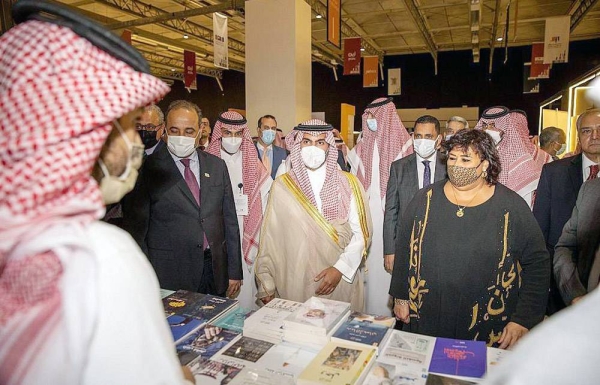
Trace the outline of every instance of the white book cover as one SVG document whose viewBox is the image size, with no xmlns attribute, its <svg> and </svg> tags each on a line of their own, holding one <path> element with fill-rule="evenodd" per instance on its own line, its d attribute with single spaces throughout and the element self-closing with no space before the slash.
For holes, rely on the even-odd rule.
<svg viewBox="0 0 600 385">
<path fill-rule="evenodd" d="M 219 385 L 230 383 L 240 372 L 244 366 L 233 363 L 226 363 L 210 360 L 204 360 L 198 362 L 195 366 L 191 368 L 192 373 L 195 379 L 196 384 L 208 385 L 212 384 Z"/>
<path fill-rule="evenodd" d="M 239 374 L 228 384 L 231 385 L 294 385 L 295 383 L 294 379 L 287 376 L 275 374 L 275 373 L 258 368 L 248 368 L 248 367 L 241 370 Z"/>
<path fill-rule="evenodd" d="M 431 361 L 436 340 L 436 338 L 428 336 L 393 330 L 391 334 L 380 353 L 378 359 L 379 362 L 387 363 L 407 368 L 416 368 L 422 373 L 427 373 Z"/>
<path fill-rule="evenodd" d="M 391 364 L 376 362 L 369 371 L 362 385 L 387 385 L 391 384 L 398 385 L 425 385 L 427 378 L 427 373 L 423 373 L 416 369 L 408 367 L 398 366 Z"/>
<path fill-rule="evenodd" d="M 284 321 L 284 329 L 297 330 L 305 330 L 309 332 L 313 331 L 320 334 L 328 334 L 339 321 L 349 315 L 350 307 L 350 303 L 331 300 L 323 298 L 311 297 L 302 306 L 287 317 Z"/>
<path fill-rule="evenodd" d="M 273 347 L 262 357 L 257 361 L 256 366 L 274 374 L 288 377 L 295 380 L 308 364 L 314 359 L 319 350 L 312 349 L 296 344 L 284 342 Z"/>
<path fill-rule="evenodd" d="M 490 347 L 487 347 L 486 357 L 487 361 L 486 375 L 494 371 L 497 366 L 510 354 L 510 351 L 502 349 Z"/>
<path fill-rule="evenodd" d="M 266 333 L 269 330 L 282 331 L 283 321 L 286 317 L 302 306 L 303 303 L 276 298 L 258 310 L 244 321 L 244 331 L 255 329 L 258 329 Z"/>
</svg>

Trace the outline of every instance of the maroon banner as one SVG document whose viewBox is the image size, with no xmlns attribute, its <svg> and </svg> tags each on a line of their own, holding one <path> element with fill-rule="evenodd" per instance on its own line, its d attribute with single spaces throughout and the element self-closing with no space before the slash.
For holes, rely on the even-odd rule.
<svg viewBox="0 0 600 385">
<path fill-rule="evenodd" d="M 534 43 L 532 45 L 531 68 L 529 77 L 532 79 L 548 79 L 550 71 L 551 64 L 543 64 L 544 58 L 544 43 Z"/>
<path fill-rule="evenodd" d="M 359 75 L 361 67 L 361 37 L 355 38 L 348 38 L 344 39 L 344 75 Z"/>
<path fill-rule="evenodd" d="M 196 57 L 195 52 L 184 50 L 184 83 L 186 88 L 196 90 L 197 88 L 197 83 L 196 74 L 197 76 L 196 67 Z"/>
<path fill-rule="evenodd" d="M 126 42 L 131 45 L 132 41 L 132 32 L 129 30 L 124 30 L 122 33 L 121 38 Z"/>
</svg>

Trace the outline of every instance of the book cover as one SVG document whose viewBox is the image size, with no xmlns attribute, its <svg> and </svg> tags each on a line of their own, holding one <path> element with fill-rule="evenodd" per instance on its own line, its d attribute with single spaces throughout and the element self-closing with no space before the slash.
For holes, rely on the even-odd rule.
<svg viewBox="0 0 600 385">
<path fill-rule="evenodd" d="M 370 370 L 362 385 L 425 385 L 427 376 L 427 373 L 421 373 L 420 371 L 395 365 L 378 362 L 376 362 Z"/>
<path fill-rule="evenodd" d="M 352 312 L 348 318 L 348 321 L 358 321 L 362 322 L 375 324 L 387 327 L 388 328 L 394 328 L 396 321 L 395 317 L 391 316 L 387 316 L 373 315 L 354 311 L 356 312 Z"/>
<path fill-rule="evenodd" d="M 390 331 L 387 327 L 375 324 L 366 323 L 353 320 L 355 321 L 346 321 L 336 330 L 332 337 L 332 340 L 338 340 L 339 342 L 350 341 L 375 347 L 379 347 Z"/>
<path fill-rule="evenodd" d="M 175 292 L 173 292 L 162 299 L 163 305 L 166 315 L 173 315 L 171 314 L 183 315 L 188 314 L 188 310 L 190 309 L 193 304 L 201 300 L 205 295 L 200 293 L 192 292 L 184 290 L 179 290 Z"/>
<path fill-rule="evenodd" d="M 474 382 L 462 379 L 453 378 L 432 373 L 427 376 L 426 385 L 466 385 L 477 384 Z"/>
<path fill-rule="evenodd" d="M 429 371 L 434 373 L 452 375 L 456 376 L 480 378 L 485 374 L 486 368 L 486 344 L 482 341 L 471 341 L 442 338 L 437 338 L 434 349 Z"/>
<path fill-rule="evenodd" d="M 268 350 L 274 346 L 272 343 L 248 337 L 244 336 L 228 347 L 220 354 L 225 358 L 230 357 L 235 359 L 254 363 L 258 361 Z"/>
<path fill-rule="evenodd" d="M 506 358 L 506 356 L 510 354 L 509 350 L 502 349 L 490 347 L 487 347 L 486 355 L 487 357 L 487 363 L 486 374 L 488 374 L 492 371 L 495 370 L 496 366 Z"/>
<path fill-rule="evenodd" d="M 244 327 L 246 330 L 257 329 L 257 331 L 263 331 L 264 333 L 283 332 L 283 320 L 290 314 L 302 306 L 302 303 L 293 301 L 285 300 L 278 298 L 276 298 L 255 312 L 245 320 Z"/>
<path fill-rule="evenodd" d="M 185 314 L 199 319 L 203 319 L 210 323 L 213 320 L 219 317 L 226 311 L 237 306 L 238 301 L 234 299 L 225 298 L 212 295 L 205 295 L 203 298 L 187 307 L 186 306 Z"/>
<path fill-rule="evenodd" d="M 417 368 L 420 372 L 427 373 L 433 352 L 436 338 L 427 336 L 394 330 L 383 347 L 380 351 L 378 361 L 400 366 L 405 367 Z"/>
<path fill-rule="evenodd" d="M 245 367 L 240 372 L 228 385 L 294 385 L 295 381 L 289 377 L 273 373 L 260 368 L 251 368 Z"/>
<path fill-rule="evenodd" d="M 356 384 L 363 375 L 363 371 L 368 371 L 374 360 L 375 354 L 375 349 L 366 346 L 360 347 L 349 346 L 330 342 L 323 348 L 299 376 L 297 381 L 298 385 L 319 383 L 324 384 Z"/>
<path fill-rule="evenodd" d="M 270 349 L 257 361 L 256 366 L 274 374 L 296 379 L 308 364 L 314 359 L 318 352 L 318 350 L 309 349 L 300 345 L 284 342 L 274 346 Z"/>
<path fill-rule="evenodd" d="M 210 325 L 204 325 L 184 338 L 176 347 L 180 359 L 181 365 L 187 365 L 192 361 L 199 358 L 204 359 L 209 359 L 233 341 L 240 337 L 240 333 L 231 330 L 225 329 Z"/>
<path fill-rule="evenodd" d="M 299 308 L 287 317 L 284 321 L 284 328 L 310 330 L 320 330 L 327 334 L 346 312 L 347 314 L 350 307 L 349 303 L 331 300 L 323 298 L 311 297 Z"/>
<path fill-rule="evenodd" d="M 209 360 L 202 360 L 192 368 L 192 373 L 194 376 L 196 384 L 208 385 L 212 384 L 217 385 L 228 384 L 238 375 L 243 368 L 241 365 L 227 364 L 221 362 Z"/>
<path fill-rule="evenodd" d="M 255 310 L 251 310 L 239 307 L 228 314 L 224 317 L 219 319 L 212 323 L 213 326 L 216 326 L 241 333 L 243 330 L 245 320 L 255 312 Z"/>
<path fill-rule="evenodd" d="M 193 317 L 174 314 L 167 318 L 175 343 L 178 343 L 188 335 L 206 323 L 202 320 L 200 320 Z"/>
</svg>

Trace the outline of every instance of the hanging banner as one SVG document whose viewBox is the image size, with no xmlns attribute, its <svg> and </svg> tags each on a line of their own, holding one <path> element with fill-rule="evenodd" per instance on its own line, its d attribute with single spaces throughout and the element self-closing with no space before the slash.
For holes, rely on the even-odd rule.
<svg viewBox="0 0 600 385">
<path fill-rule="evenodd" d="M 197 90 L 196 56 L 195 52 L 184 50 L 184 83 L 185 87 L 189 90 Z"/>
<path fill-rule="evenodd" d="M 378 56 L 366 56 L 362 58 L 364 62 L 363 65 L 364 65 L 363 78 L 363 87 L 365 88 L 374 87 L 378 87 L 378 70 L 379 66 L 378 61 Z"/>
<path fill-rule="evenodd" d="M 327 0 L 327 41 L 329 42 L 338 48 L 341 48 L 341 0 Z"/>
<path fill-rule="evenodd" d="M 532 45 L 531 66 L 531 71 L 529 77 L 533 79 L 548 79 L 550 76 L 550 72 L 551 64 L 543 64 L 544 56 L 544 43 L 535 43 Z"/>
<path fill-rule="evenodd" d="M 530 71 L 531 63 L 524 63 L 523 76 L 523 94 L 539 93 L 540 89 L 540 79 L 530 79 Z"/>
<path fill-rule="evenodd" d="M 221 68 L 228 69 L 228 18 L 225 16 L 218 13 L 213 13 L 213 35 L 214 57 L 214 66 Z"/>
<path fill-rule="evenodd" d="M 356 38 L 348 38 L 344 39 L 344 75 L 356 75 L 360 74 L 361 54 L 360 47 L 361 49 L 361 38 L 360 37 Z"/>
<path fill-rule="evenodd" d="M 126 42 L 131 45 L 132 41 L 132 32 L 129 30 L 124 30 L 122 33 L 121 38 Z"/>
<path fill-rule="evenodd" d="M 570 16 L 561 16 L 555 17 L 547 18 L 545 24 L 544 55 L 544 59 L 543 64 L 562 63 L 568 62 L 568 54 L 570 34 Z"/>
<path fill-rule="evenodd" d="M 388 69 L 388 73 L 387 92 L 388 96 L 401 95 L 401 68 L 396 68 L 394 69 Z"/>
</svg>

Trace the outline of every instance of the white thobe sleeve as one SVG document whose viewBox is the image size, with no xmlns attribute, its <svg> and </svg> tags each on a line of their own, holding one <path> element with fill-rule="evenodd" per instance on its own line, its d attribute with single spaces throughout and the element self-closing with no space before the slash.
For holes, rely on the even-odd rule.
<svg viewBox="0 0 600 385">
<path fill-rule="evenodd" d="M 353 235 L 350 242 L 346 247 L 335 264 L 334 267 L 343 274 L 342 278 L 348 283 L 352 283 L 355 275 L 360 265 L 362 260 L 365 243 L 360 222 L 356 201 L 354 196 L 352 196 L 348 219 Z"/>
</svg>

